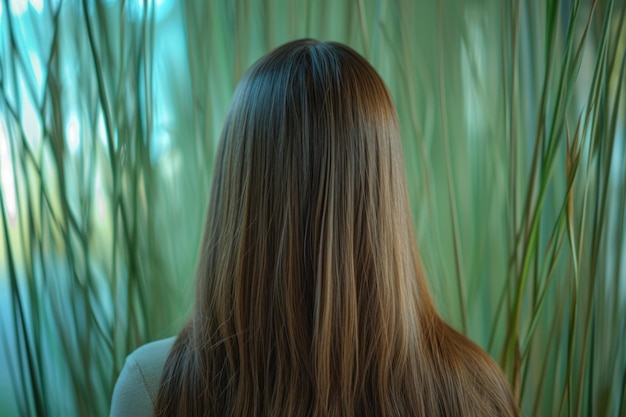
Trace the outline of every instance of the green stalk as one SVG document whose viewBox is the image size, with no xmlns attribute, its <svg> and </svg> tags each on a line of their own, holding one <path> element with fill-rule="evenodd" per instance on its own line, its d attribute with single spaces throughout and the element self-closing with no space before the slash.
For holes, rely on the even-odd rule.
<svg viewBox="0 0 626 417">
<path fill-rule="evenodd" d="M 449 145 L 449 141 L 447 129 L 446 102 L 443 82 L 444 74 L 444 70 L 442 53 L 443 45 L 443 25 L 441 7 L 441 0 L 437 0 L 438 19 L 439 65 L 439 88 L 441 119 L 443 133 L 447 178 L 450 216 L 452 223 L 452 229 L 454 245 L 454 257 L 458 289 L 458 293 L 461 316 L 462 331 L 466 333 L 468 328 L 467 315 L 467 311 L 465 303 L 465 287 L 462 266 L 458 219 L 454 189 L 452 182 L 452 176 Z"/>
</svg>

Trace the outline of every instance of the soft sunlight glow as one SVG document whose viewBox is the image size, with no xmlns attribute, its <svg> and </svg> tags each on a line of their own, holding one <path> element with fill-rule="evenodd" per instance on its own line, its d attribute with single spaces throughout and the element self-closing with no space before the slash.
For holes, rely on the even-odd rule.
<svg viewBox="0 0 626 417">
<path fill-rule="evenodd" d="M 162 18 L 167 15 L 171 8 L 173 4 L 173 0 L 134 0 L 126 3 L 126 7 L 128 7 L 128 14 L 131 19 L 135 20 L 139 20 L 143 18 L 144 12 L 144 8 L 147 3 L 148 9 L 147 13 L 150 14 L 152 13 L 152 8 L 156 6 L 155 14 L 156 18 L 160 20 Z"/>
<path fill-rule="evenodd" d="M 98 116 L 97 123 L 97 136 L 107 152 L 109 151 L 109 141 L 106 128 L 104 117 L 101 111 Z M 114 149 L 117 149 L 118 141 L 117 132 L 113 131 L 113 145 Z"/>
<path fill-rule="evenodd" d="M 32 98 L 28 92 L 28 88 L 23 74 L 20 74 L 19 79 L 19 95 L 24 98 L 21 103 L 21 118 L 20 122 L 25 136 L 30 146 L 37 148 L 41 141 L 41 137 L 42 129 L 40 121 L 40 117 L 35 105 L 33 105 Z"/>
<path fill-rule="evenodd" d="M 103 115 L 102 116 L 102 112 L 98 115 L 97 126 L 97 133 L 98 137 L 105 148 L 106 150 L 108 146 L 107 139 L 107 135 L 106 128 Z"/>
<path fill-rule="evenodd" d="M 68 146 L 71 153 L 73 154 L 77 152 L 80 146 L 81 137 L 80 139 L 81 130 L 80 123 L 76 114 L 74 113 L 70 116 L 66 126 L 66 137 Z"/>
<path fill-rule="evenodd" d="M 622 177 L 626 169 L 624 165 L 626 162 L 624 155 L 626 155 L 626 126 L 621 122 L 616 125 L 614 148 L 612 154 L 610 176 L 611 186 L 615 187 L 616 195 L 620 195 L 619 190 L 623 180 Z M 615 263 L 621 263 L 621 274 L 617 278 L 617 288 L 612 289 L 619 292 L 622 303 L 626 302 L 626 246 L 624 246 L 621 253 L 617 253 L 613 252 L 613 259 L 608 258 L 608 262 L 612 263 L 615 257 L 620 260 Z M 612 205 L 611 211 L 614 222 L 618 222 L 618 216 L 617 209 L 620 203 Z M 616 239 L 621 239 L 626 241 L 626 230 L 616 230 L 615 233 L 621 233 L 623 236 L 615 236 Z M 619 198 L 625 199 L 626 196 L 621 195 Z"/>
<path fill-rule="evenodd" d="M 35 111 L 29 99 L 28 101 L 24 102 L 22 106 L 22 127 L 29 144 L 36 149 L 38 147 L 41 141 L 41 132 L 42 130 L 40 121 L 39 116 Z"/>
<path fill-rule="evenodd" d="M 43 0 L 29 0 L 30 5 L 32 6 L 37 13 L 41 13 L 43 9 Z"/>
<path fill-rule="evenodd" d="M 31 65 L 32 72 L 38 87 L 40 89 L 43 81 L 43 74 L 42 69 L 39 58 L 34 52 L 29 52 L 29 58 Z"/>
<path fill-rule="evenodd" d="M 17 205 L 14 180 L 13 167 L 11 157 L 8 134 L 4 120 L 0 117 L 0 183 L 5 205 L 10 222 L 13 226 L 17 219 Z"/>
<path fill-rule="evenodd" d="M 172 142 L 169 132 L 164 128 L 158 128 L 154 134 L 152 138 L 151 146 L 150 150 L 151 155 L 151 159 L 153 162 L 157 161 L 170 151 L 171 146 Z"/>
<path fill-rule="evenodd" d="M 9 3 L 10 11 L 13 15 L 18 17 L 22 15 L 27 11 L 28 7 L 28 0 L 10 0 Z"/>
</svg>

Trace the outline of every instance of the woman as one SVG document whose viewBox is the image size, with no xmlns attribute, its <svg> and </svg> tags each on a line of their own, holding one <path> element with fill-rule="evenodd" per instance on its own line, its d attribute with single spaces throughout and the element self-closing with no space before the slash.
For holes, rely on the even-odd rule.
<svg viewBox="0 0 626 417">
<path fill-rule="evenodd" d="M 518 416 L 516 403 L 499 368 L 480 348 L 445 324 L 432 303 L 419 262 L 408 201 L 397 116 L 390 95 L 377 73 L 360 55 L 342 44 L 300 40 L 283 45 L 258 61 L 246 74 L 237 89 L 221 136 L 197 275 L 197 294 L 191 319 L 175 341 L 161 341 L 140 349 L 130 356 L 114 393 L 112 415 L 200 416 Z"/>
</svg>

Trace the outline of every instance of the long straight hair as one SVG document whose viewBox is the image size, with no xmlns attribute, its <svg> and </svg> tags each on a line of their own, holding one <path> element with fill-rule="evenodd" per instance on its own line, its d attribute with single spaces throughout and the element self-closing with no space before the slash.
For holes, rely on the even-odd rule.
<svg viewBox="0 0 626 417">
<path fill-rule="evenodd" d="M 179 335 L 165 364 L 155 408 L 155 416 L 515 416 L 519 413 L 507 383 L 497 365 L 476 345 L 446 325 L 436 312 L 420 266 L 408 200 L 397 115 L 389 93 L 379 75 L 359 54 L 342 44 L 302 40 L 285 44 L 259 60 L 239 83 L 225 123 L 216 160 L 205 230 L 200 250 L 195 306 L 191 319 Z"/>
</svg>

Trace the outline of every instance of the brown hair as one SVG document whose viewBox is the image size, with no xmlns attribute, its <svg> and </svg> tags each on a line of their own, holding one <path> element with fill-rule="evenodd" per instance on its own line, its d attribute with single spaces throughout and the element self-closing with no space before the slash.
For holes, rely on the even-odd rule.
<svg viewBox="0 0 626 417">
<path fill-rule="evenodd" d="M 357 53 L 342 44 L 302 40 L 285 44 L 259 60 L 240 81 L 226 120 L 218 153 L 197 274 L 197 291 L 194 314 L 176 340 L 165 366 L 154 412 L 158 416 L 514 416 L 520 414 L 505 379 L 496 364 L 481 349 L 445 324 L 433 307 L 419 262 L 408 201 L 399 130 L 395 109 L 387 89 L 375 70 Z"/>
</svg>

